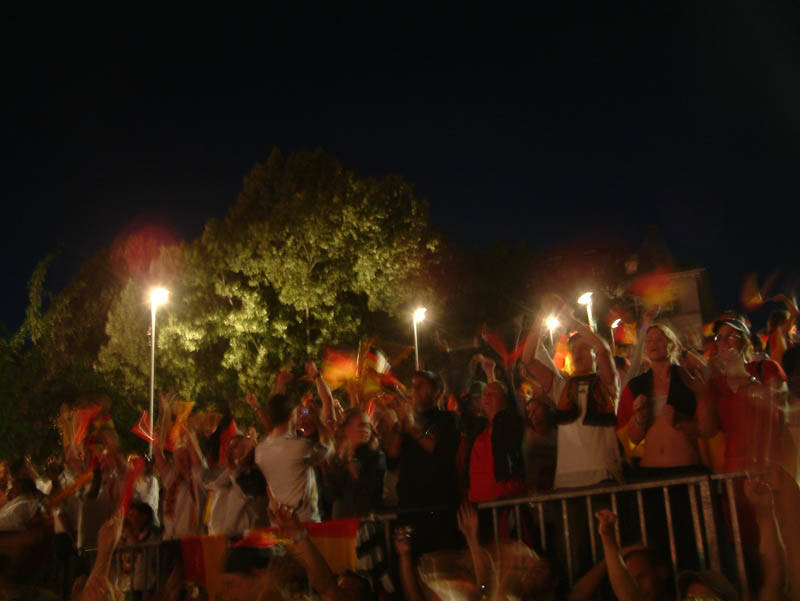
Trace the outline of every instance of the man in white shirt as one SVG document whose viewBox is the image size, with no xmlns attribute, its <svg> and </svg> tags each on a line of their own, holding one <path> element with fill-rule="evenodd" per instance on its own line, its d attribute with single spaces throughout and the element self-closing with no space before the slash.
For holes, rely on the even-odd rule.
<svg viewBox="0 0 800 601">
<path fill-rule="evenodd" d="M 608 345 L 587 326 L 576 320 L 567 306 L 562 304 L 560 316 L 567 326 L 576 330 L 569 342 L 574 368 L 573 376 L 565 378 L 561 375 L 546 353 L 538 352 L 540 328 L 545 312 L 535 322 L 522 356 L 523 363 L 556 403 L 557 441 L 557 458 L 554 488 L 590 486 L 604 481 L 621 479 L 621 462 L 616 433 L 616 406 L 619 393 L 619 379 Z"/>
<path fill-rule="evenodd" d="M 296 511 L 297 515 L 301 521 L 319 521 L 318 500 L 318 490 L 313 465 L 328 454 L 328 449 L 308 438 L 296 436 L 294 425 L 295 403 L 286 394 L 275 394 L 269 399 L 266 412 L 269 422 L 274 425 L 268 436 L 256 447 L 255 461 L 265 477 L 270 497 L 270 507 L 274 508 L 281 505 L 287 505 Z"/>
</svg>

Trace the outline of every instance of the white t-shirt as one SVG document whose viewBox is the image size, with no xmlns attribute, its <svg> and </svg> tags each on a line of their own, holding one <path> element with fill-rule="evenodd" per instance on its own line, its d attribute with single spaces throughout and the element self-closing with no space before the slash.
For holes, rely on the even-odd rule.
<svg viewBox="0 0 800 601">
<path fill-rule="evenodd" d="M 285 505 L 295 508 L 298 518 L 302 521 L 320 521 L 317 503 L 318 497 L 316 480 L 311 461 L 314 443 L 307 439 L 287 433 L 276 435 L 269 434 L 255 449 L 255 461 L 261 470 L 267 482 L 271 497 L 270 503 Z"/>
<path fill-rule="evenodd" d="M 580 409 L 578 419 L 568 424 L 559 424 L 557 430 L 557 457 L 554 488 L 591 486 L 607 479 L 620 480 L 622 471 L 615 426 L 590 426 L 582 424 L 586 413 L 589 382 L 583 381 L 578 384 L 578 401 Z M 560 399 L 567 381 L 557 374 L 553 381 L 551 392 L 554 399 Z"/>
</svg>

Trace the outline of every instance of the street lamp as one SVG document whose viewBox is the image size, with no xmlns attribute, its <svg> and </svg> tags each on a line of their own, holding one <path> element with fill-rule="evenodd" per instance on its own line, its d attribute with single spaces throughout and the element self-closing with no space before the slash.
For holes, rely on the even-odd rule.
<svg viewBox="0 0 800 601">
<path fill-rule="evenodd" d="M 419 371 L 420 367 L 419 359 L 418 346 L 418 341 L 417 324 L 425 319 L 426 308 L 419 307 L 415 310 L 413 314 L 414 337 L 415 343 L 415 352 L 416 370 Z"/>
<path fill-rule="evenodd" d="M 153 434 L 154 402 L 155 359 L 156 333 L 156 314 L 158 305 L 165 304 L 168 298 L 169 291 L 163 288 L 159 287 L 151 290 L 150 294 L 151 312 L 151 359 L 150 382 L 150 403 L 149 422 L 151 437 Z M 153 444 L 152 439 L 149 443 L 148 457 L 152 457 Z"/>
<path fill-rule="evenodd" d="M 617 318 L 611 325 L 611 337 L 612 355 L 616 355 L 615 340 L 615 331 L 621 322 L 621 318 Z"/>
<path fill-rule="evenodd" d="M 550 335 L 551 347 L 553 346 L 554 341 L 553 334 L 554 330 L 560 326 L 560 322 L 556 317 L 552 315 L 546 318 L 545 323 L 549 331 Z"/>
<path fill-rule="evenodd" d="M 592 292 L 587 292 L 583 294 L 578 298 L 578 304 L 586 305 L 587 309 L 587 313 L 588 321 L 590 329 L 594 332 L 595 330 L 592 313 Z"/>
</svg>

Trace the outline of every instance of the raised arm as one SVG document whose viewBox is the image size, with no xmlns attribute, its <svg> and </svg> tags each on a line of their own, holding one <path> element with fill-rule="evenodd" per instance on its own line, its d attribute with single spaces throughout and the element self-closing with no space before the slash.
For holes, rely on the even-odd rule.
<svg viewBox="0 0 800 601">
<path fill-rule="evenodd" d="M 553 380 L 555 375 L 552 366 L 546 365 L 536 358 L 538 348 L 540 344 L 540 336 L 546 314 L 545 310 L 543 306 L 534 319 L 521 356 L 521 361 L 534 379 L 538 381 L 546 394 L 551 391 Z"/>
<path fill-rule="evenodd" d="M 313 361 L 306 362 L 306 371 L 309 377 L 313 380 L 319 397 L 322 403 L 322 409 L 320 415 L 320 420 L 325 424 L 335 423 L 337 418 L 335 405 L 331 391 L 328 385 L 320 373 L 316 365 Z"/>
<path fill-rule="evenodd" d="M 282 506 L 270 512 L 271 521 L 277 525 L 279 536 L 293 541 L 291 551 L 304 566 L 308 575 L 310 584 L 325 601 L 348 601 L 354 598 L 348 591 L 341 590 L 338 585 L 336 577 L 319 551 L 309 539 L 307 532 L 301 524 L 293 510 L 286 506 Z"/>
<path fill-rule="evenodd" d="M 438 601 L 439 597 L 424 584 L 419 579 L 411 551 L 411 535 L 410 527 L 400 527 L 395 530 L 395 546 L 398 556 L 399 572 L 401 584 L 405 597 L 409 601 Z"/>
<path fill-rule="evenodd" d="M 109 574 L 114 551 L 121 537 L 124 518 L 123 512 L 119 509 L 110 519 L 103 524 L 98 533 L 98 543 L 97 553 L 93 568 L 83 589 L 77 597 L 77 601 L 104 601 L 114 598 L 113 588 L 109 580 Z"/>
<path fill-rule="evenodd" d="M 638 585 L 625 564 L 616 541 L 614 525 L 618 517 L 606 508 L 595 514 L 598 520 L 598 532 L 601 538 L 609 580 L 614 594 L 619 601 L 643 601 L 643 595 Z"/>
<path fill-rule="evenodd" d="M 784 587 L 786 559 L 783 545 L 778 527 L 774 510 L 772 492 L 766 484 L 755 479 L 745 479 L 744 484 L 744 492 L 747 499 L 754 508 L 760 536 L 759 551 L 763 574 L 763 579 L 758 597 L 759 601 L 780 601 L 782 597 L 781 593 Z"/>
<path fill-rule="evenodd" d="M 487 552 L 480 546 L 478 535 L 478 516 L 475 507 L 469 503 L 464 503 L 460 508 L 458 514 L 458 526 L 465 538 L 470 552 L 477 586 L 482 590 L 486 590 L 490 586 L 491 570 L 490 559 Z"/>
<path fill-rule="evenodd" d="M 617 399 L 619 392 L 619 378 L 618 373 L 614 364 L 610 348 L 604 339 L 591 330 L 589 326 L 576 319 L 572 314 L 571 309 L 566 305 L 564 305 L 560 314 L 565 323 L 578 331 L 582 339 L 587 341 L 594 350 L 597 370 L 601 380 L 611 394 L 613 398 Z"/>
<path fill-rule="evenodd" d="M 160 410 L 153 448 L 153 453 L 156 469 L 159 475 L 162 479 L 166 476 L 168 469 L 168 465 L 164 453 L 164 449 L 169 431 L 172 425 L 172 414 L 170 404 L 170 395 L 163 392 L 159 392 L 159 400 Z"/>
<path fill-rule="evenodd" d="M 272 425 L 269 420 L 265 412 L 258 402 L 256 397 L 252 392 L 248 392 L 245 398 L 245 402 L 250 406 L 264 430 L 265 435 L 269 434 L 272 429 Z"/>
</svg>

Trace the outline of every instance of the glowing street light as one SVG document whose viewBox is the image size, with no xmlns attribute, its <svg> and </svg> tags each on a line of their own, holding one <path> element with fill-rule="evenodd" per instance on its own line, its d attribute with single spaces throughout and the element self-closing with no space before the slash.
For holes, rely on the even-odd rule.
<svg viewBox="0 0 800 601">
<path fill-rule="evenodd" d="M 417 324 L 425 319 L 426 309 L 421 307 L 415 310 L 413 314 L 414 337 L 415 345 L 415 356 L 416 370 L 419 371 L 420 367 L 419 359 L 418 346 L 418 339 Z"/>
<path fill-rule="evenodd" d="M 588 321 L 590 329 L 594 332 L 595 330 L 592 313 L 592 292 L 586 292 L 578 298 L 578 304 L 586 305 L 587 309 L 587 313 Z"/>
<path fill-rule="evenodd" d="M 611 325 L 611 337 L 612 355 L 615 355 L 616 351 L 615 344 L 615 331 L 621 322 L 621 318 L 617 318 Z"/>
<path fill-rule="evenodd" d="M 546 318 L 545 322 L 550 334 L 551 348 L 554 340 L 553 336 L 553 332 L 560 326 L 560 321 L 554 316 L 552 315 Z"/>
<path fill-rule="evenodd" d="M 151 359 L 150 382 L 150 403 L 149 422 L 151 437 L 153 432 L 154 404 L 155 359 L 156 333 L 156 317 L 157 307 L 167 302 L 169 294 L 169 290 L 159 287 L 151 290 L 150 294 L 151 312 Z M 149 447 L 148 456 L 152 458 L 153 444 L 150 440 Z"/>
</svg>

